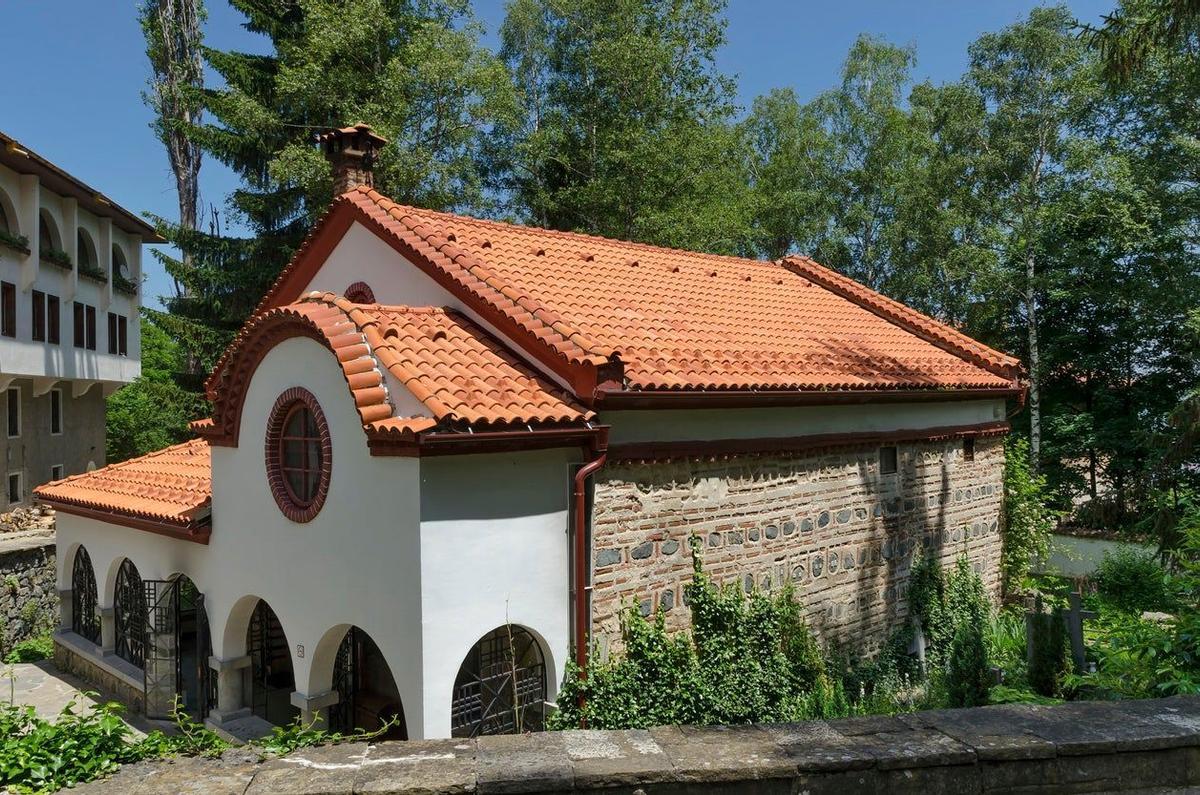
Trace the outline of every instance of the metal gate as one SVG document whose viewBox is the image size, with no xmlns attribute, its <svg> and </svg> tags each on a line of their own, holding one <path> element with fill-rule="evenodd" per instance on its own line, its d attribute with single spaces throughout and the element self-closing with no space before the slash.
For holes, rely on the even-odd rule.
<svg viewBox="0 0 1200 795">
<path fill-rule="evenodd" d="M 251 659 L 251 706 L 253 714 L 270 721 L 268 714 L 271 693 L 287 688 L 289 694 L 294 688 L 293 672 L 290 668 L 290 651 L 280 623 L 266 602 L 260 600 L 256 605 L 249 625 L 247 642 L 248 654 Z M 272 664 L 276 659 L 289 661 L 288 671 L 273 669 Z"/>
<path fill-rule="evenodd" d="M 208 663 L 212 653 L 211 637 L 203 594 L 199 593 L 189 581 L 190 588 L 182 586 L 180 594 L 181 615 L 190 610 L 194 611 L 196 626 L 195 651 L 196 678 L 198 686 L 194 704 L 188 704 L 194 718 L 201 722 L 207 717 L 211 709 L 215 708 L 217 695 L 216 687 L 217 681 Z"/>
<path fill-rule="evenodd" d="M 343 733 L 352 732 L 355 728 L 359 651 L 357 627 L 351 627 L 346 633 L 338 649 L 335 661 L 332 687 L 339 695 L 338 703 L 329 708 L 328 723 L 330 730 Z"/>
<path fill-rule="evenodd" d="M 146 630 L 144 675 L 145 681 L 145 713 L 148 718 L 166 718 L 171 716 L 179 689 L 180 678 L 179 591 L 179 577 L 169 580 L 144 580 L 145 601 L 149 608 Z"/>
<path fill-rule="evenodd" d="M 452 700 L 452 736 L 461 737 L 539 731 L 543 728 L 546 691 L 544 664 L 540 648 L 531 634 L 519 627 L 505 627 L 493 631 L 480 640 L 467 656 L 456 679 Z"/>
<path fill-rule="evenodd" d="M 127 557 L 119 568 L 116 582 L 114 606 L 115 642 L 115 652 L 121 658 L 139 668 L 143 668 L 144 664 L 147 629 L 147 599 L 142 580 L 135 565 Z"/>
<path fill-rule="evenodd" d="M 101 640 L 100 616 L 97 605 L 98 593 L 94 572 L 88 551 L 82 546 L 76 551 L 72 573 L 72 631 L 94 643 L 99 644 Z"/>
</svg>

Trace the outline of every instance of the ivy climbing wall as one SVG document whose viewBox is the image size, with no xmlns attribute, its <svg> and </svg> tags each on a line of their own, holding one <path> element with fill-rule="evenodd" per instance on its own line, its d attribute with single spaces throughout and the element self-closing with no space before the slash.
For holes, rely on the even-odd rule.
<svg viewBox="0 0 1200 795">
<path fill-rule="evenodd" d="M 896 472 L 882 473 L 878 445 L 816 449 L 798 454 L 609 464 L 598 473 L 593 510 L 594 560 L 593 626 L 602 647 L 619 637 L 619 616 L 623 606 L 634 605 L 645 614 L 664 609 L 670 628 L 685 628 L 689 623 L 684 587 L 693 573 L 689 539 L 694 533 L 702 543 L 705 570 L 720 584 L 735 583 L 742 589 L 775 590 L 790 580 L 806 609 L 810 626 L 824 639 L 864 653 L 874 652 L 907 616 L 907 580 L 914 552 L 923 547 L 950 565 L 965 552 L 991 595 L 999 595 L 1000 523 L 1004 453 L 1002 437 L 977 438 L 972 455 L 961 439 L 898 443 Z"/>
</svg>

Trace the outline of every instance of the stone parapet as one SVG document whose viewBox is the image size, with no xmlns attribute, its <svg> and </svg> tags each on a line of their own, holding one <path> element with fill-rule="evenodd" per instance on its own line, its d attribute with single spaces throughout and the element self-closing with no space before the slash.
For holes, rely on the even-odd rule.
<svg viewBox="0 0 1200 795">
<path fill-rule="evenodd" d="M 1200 696 L 1143 701 L 1075 703 L 1051 707 L 1016 705 L 790 724 L 725 727 L 669 727 L 624 731 L 575 731 L 451 740 L 348 744 L 306 750 L 262 763 L 252 750 L 233 750 L 219 760 L 181 759 L 134 765 L 108 780 L 77 788 L 79 792 L 244 794 L 389 793 L 396 795 L 449 795 L 453 793 L 607 793 L 629 795 L 720 793 L 879 793 L 889 795 L 952 793 L 993 793 L 1194 792 L 1200 790 Z"/>
</svg>

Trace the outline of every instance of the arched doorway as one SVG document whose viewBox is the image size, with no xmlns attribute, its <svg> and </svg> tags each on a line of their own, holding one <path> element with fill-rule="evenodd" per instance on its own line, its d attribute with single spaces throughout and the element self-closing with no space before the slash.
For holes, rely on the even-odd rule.
<svg viewBox="0 0 1200 795">
<path fill-rule="evenodd" d="M 393 719 L 396 724 L 385 733 L 384 739 L 407 740 L 407 734 L 401 699 L 390 669 L 384 656 L 372 639 L 364 631 L 352 626 L 342 639 L 336 654 L 333 676 L 333 689 L 339 693 L 339 701 L 328 710 L 328 726 L 333 731 L 347 733 L 357 730 L 376 731 Z"/>
<path fill-rule="evenodd" d="M 130 559 L 124 558 L 117 573 L 114 598 L 115 654 L 140 669 L 144 667 L 145 655 L 145 633 L 147 613 L 143 582 L 137 569 Z"/>
<path fill-rule="evenodd" d="M 208 659 L 213 651 L 203 596 L 189 577 L 178 573 L 167 580 L 146 580 L 144 587 L 148 608 L 145 672 L 146 692 L 146 714 L 151 717 L 170 717 L 177 704 L 194 720 L 203 720 L 215 702 L 215 681 L 209 672 Z"/>
<path fill-rule="evenodd" d="M 250 676 L 250 701 L 252 713 L 273 724 L 282 726 L 290 724 L 299 714 L 299 710 L 291 704 L 291 695 L 295 690 L 295 680 L 289 644 L 277 616 L 267 603 L 260 599 L 256 604 L 250 620 L 247 632 L 247 652 L 251 659 Z"/>
<path fill-rule="evenodd" d="M 539 731 L 544 728 L 546 689 L 545 663 L 541 647 L 530 632 L 518 626 L 504 626 L 491 631 L 472 647 L 463 662 L 455 681 L 451 709 L 451 732 L 453 737 L 472 737 L 484 735 Z"/>
<path fill-rule="evenodd" d="M 99 644 L 101 639 L 101 626 L 98 605 L 98 591 L 90 556 L 85 547 L 81 546 L 76 550 L 72 566 L 71 625 L 72 631 L 93 643 Z"/>
</svg>

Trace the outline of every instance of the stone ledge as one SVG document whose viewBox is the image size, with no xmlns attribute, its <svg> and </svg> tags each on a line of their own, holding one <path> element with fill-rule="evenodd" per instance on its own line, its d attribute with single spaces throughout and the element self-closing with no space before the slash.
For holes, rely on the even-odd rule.
<svg viewBox="0 0 1200 795">
<path fill-rule="evenodd" d="M 626 731 L 580 731 L 453 740 L 348 744 L 306 750 L 261 763 L 245 750 L 230 751 L 220 760 L 176 759 L 131 766 L 108 780 L 80 787 L 83 792 L 157 793 L 194 792 L 243 795 L 341 793 L 421 795 L 558 792 L 654 795 L 658 793 L 827 793 L 866 792 L 890 795 L 953 793 L 1191 792 L 1200 790 L 1200 696 L 1134 702 L 1087 702 L 1050 707 L 1013 705 L 792 724 L 725 727 L 667 727 Z"/>
<path fill-rule="evenodd" d="M 65 652 L 104 672 L 130 687 L 144 692 L 145 686 L 144 672 L 130 663 L 114 654 L 104 654 L 98 645 L 69 630 L 58 630 L 52 638 L 56 646 L 61 646 Z"/>
</svg>

